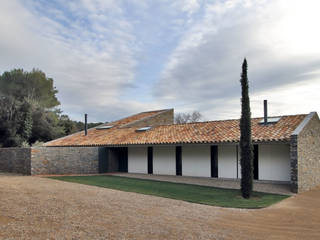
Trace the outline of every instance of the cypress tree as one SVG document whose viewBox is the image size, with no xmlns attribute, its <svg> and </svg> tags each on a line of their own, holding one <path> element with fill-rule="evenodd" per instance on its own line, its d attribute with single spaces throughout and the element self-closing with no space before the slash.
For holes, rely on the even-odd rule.
<svg viewBox="0 0 320 240">
<path fill-rule="evenodd" d="M 240 159 L 241 165 L 241 193 L 244 198 L 250 198 L 252 193 L 253 185 L 253 148 L 251 136 L 251 116 L 249 94 L 249 90 L 247 72 L 247 62 L 245 58 L 242 65 L 241 84 L 242 91 L 241 106 L 240 133 L 240 149 L 241 155 Z"/>
</svg>

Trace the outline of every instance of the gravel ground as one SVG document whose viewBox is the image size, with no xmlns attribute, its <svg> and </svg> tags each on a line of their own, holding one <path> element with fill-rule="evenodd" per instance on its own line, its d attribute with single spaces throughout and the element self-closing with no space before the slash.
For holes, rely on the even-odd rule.
<svg viewBox="0 0 320 240">
<path fill-rule="evenodd" d="M 0 239 L 320 239 L 320 188 L 294 196 L 268 208 L 256 210 L 227 209 L 144 195 L 140 194 L 123 192 L 114 190 L 43 178 L 27 176 L 4 176 L 0 177 Z"/>
</svg>

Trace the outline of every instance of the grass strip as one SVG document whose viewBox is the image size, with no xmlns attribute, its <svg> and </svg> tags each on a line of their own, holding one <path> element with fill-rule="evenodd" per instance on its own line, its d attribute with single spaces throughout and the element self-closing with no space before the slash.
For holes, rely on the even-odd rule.
<svg viewBox="0 0 320 240">
<path fill-rule="evenodd" d="M 113 189 L 129 192 L 133 192 L 138 193 L 180 200 L 196 203 L 231 208 L 250 208 L 248 209 L 263 208 L 269 206 L 282 200 L 290 196 L 275 194 L 258 192 L 254 192 L 252 197 L 249 199 L 242 198 L 240 190 L 219 188 L 206 186 L 158 181 L 125 177 L 100 175 L 102 176 L 70 176 L 48 177 L 50 178 L 64 181 L 77 183 Z"/>
</svg>

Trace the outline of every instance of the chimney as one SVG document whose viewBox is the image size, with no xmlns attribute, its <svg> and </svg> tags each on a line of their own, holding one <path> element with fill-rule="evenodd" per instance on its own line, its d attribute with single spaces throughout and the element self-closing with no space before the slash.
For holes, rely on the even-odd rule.
<svg viewBox="0 0 320 240">
<path fill-rule="evenodd" d="M 268 111 L 267 107 L 268 108 L 267 104 L 267 100 L 264 100 L 264 124 L 267 125 L 268 123 L 268 112 L 266 111 Z"/>
<path fill-rule="evenodd" d="M 87 134 L 87 114 L 85 114 L 85 126 L 84 124 L 85 137 Z"/>
</svg>

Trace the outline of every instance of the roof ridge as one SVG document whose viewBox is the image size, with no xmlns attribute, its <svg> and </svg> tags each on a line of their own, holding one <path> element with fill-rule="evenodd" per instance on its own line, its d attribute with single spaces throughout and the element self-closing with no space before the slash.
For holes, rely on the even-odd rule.
<svg viewBox="0 0 320 240">
<path fill-rule="evenodd" d="M 123 120 L 136 116 L 140 114 L 147 113 L 155 112 L 156 115 L 157 113 L 169 110 L 171 109 L 161 109 L 159 110 L 147 111 L 141 112 L 134 114 L 118 119 L 114 121 L 109 122 L 108 124 L 111 124 L 116 123 Z M 124 125 L 128 124 L 129 123 L 125 123 Z M 136 121 L 135 119 L 134 121 Z"/>
<path fill-rule="evenodd" d="M 171 110 L 174 108 L 167 108 L 169 109 L 165 109 L 153 110 L 141 112 L 138 114 L 142 113 L 146 113 L 155 112 L 161 112 Z"/>
<path fill-rule="evenodd" d="M 149 118 L 151 118 L 155 116 L 163 113 L 166 112 L 173 110 L 174 109 L 165 109 L 163 110 L 155 111 L 143 112 L 140 113 L 149 113 L 154 112 L 154 114 L 147 116 L 144 117 L 133 121 L 127 123 L 123 125 L 119 126 L 119 128 L 126 128 L 129 124 L 129 128 L 130 128 L 130 124 L 131 125 L 138 122 L 145 120 Z"/>
</svg>

